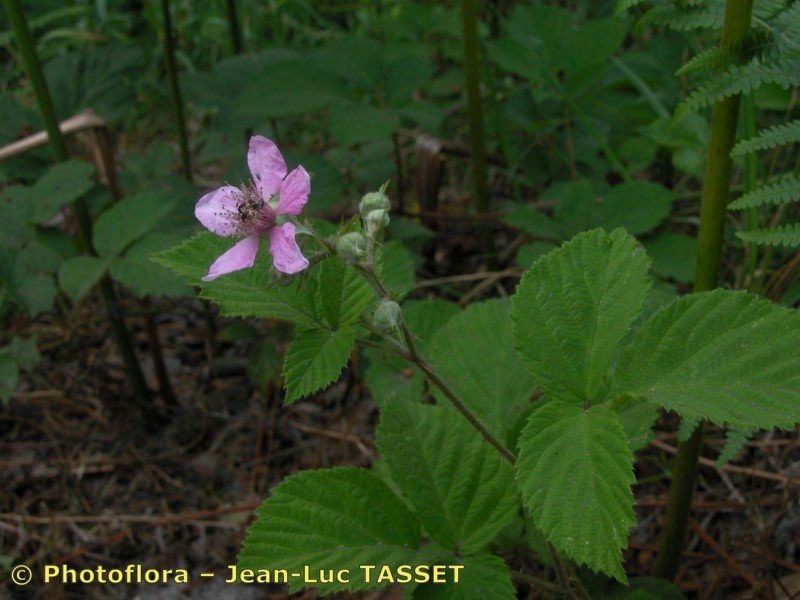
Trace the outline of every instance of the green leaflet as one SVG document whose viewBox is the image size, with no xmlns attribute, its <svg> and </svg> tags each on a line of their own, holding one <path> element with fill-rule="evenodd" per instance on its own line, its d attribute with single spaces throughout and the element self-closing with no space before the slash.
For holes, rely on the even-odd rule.
<svg viewBox="0 0 800 600">
<path fill-rule="evenodd" d="M 466 405 L 501 439 L 506 440 L 515 422 L 528 408 L 536 387 L 536 383 L 513 347 L 511 324 L 511 306 L 507 300 L 491 300 L 474 304 L 453 317 L 436 333 L 426 353 L 434 368 Z M 437 388 L 437 397 L 443 398 Z M 515 440 L 510 440 L 512 447 Z"/>
<path fill-rule="evenodd" d="M 248 531 L 238 558 L 238 568 L 259 569 L 285 568 L 290 572 L 302 573 L 305 565 L 316 571 L 323 569 L 351 569 L 351 584 L 319 584 L 319 589 L 327 593 L 339 590 L 356 590 L 385 585 L 374 583 L 368 585 L 362 580 L 360 565 L 367 564 L 387 565 L 414 564 L 420 540 L 419 523 L 403 502 L 374 474 L 363 469 L 336 468 L 327 470 L 308 470 L 287 478 L 273 490 L 273 495 L 257 510 L 257 518 Z M 290 589 L 294 591 L 304 586 L 301 578 L 290 580 Z"/>
<path fill-rule="evenodd" d="M 435 556 L 432 562 L 436 564 L 449 564 L 464 565 L 459 572 L 459 583 L 450 582 L 443 584 L 422 584 L 415 588 L 411 597 L 415 600 L 515 600 L 517 596 L 516 590 L 511 580 L 511 574 L 507 566 L 502 559 L 494 555 L 482 553 L 458 558 Z"/>
<path fill-rule="evenodd" d="M 596 406 L 586 409 L 572 402 L 552 401 L 537 408 L 530 418 L 520 440 L 516 476 L 525 504 L 531 512 L 535 525 L 541 529 L 550 543 L 573 560 L 624 582 L 626 578 L 621 565 L 621 550 L 627 545 L 628 531 L 635 523 L 631 486 L 634 482 L 633 466 L 634 458 L 620 420 L 616 413 L 603 406 Z"/>
<path fill-rule="evenodd" d="M 0 348 L 0 405 L 7 403 L 17 390 L 20 371 L 29 371 L 34 368 L 41 358 L 36 348 L 36 342 L 35 338 L 24 339 L 16 336 L 9 344 Z"/>
<path fill-rule="evenodd" d="M 121 254 L 127 247 L 157 226 L 171 211 L 175 203 L 174 199 L 164 192 L 145 192 L 122 200 L 113 204 L 99 216 L 94 225 L 93 239 L 96 250 L 100 256 L 109 258 Z"/>
<path fill-rule="evenodd" d="M 201 232 L 177 246 L 151 255 L 151 259 L 168 268 L 185 279 L 190 285 L 201 286 L 200 296 L 219 305 L 221 313 L 226 316 L 253 317 L 289 321 L 305 327 L 317 327 L 323 324 L 317 313 L 314 300 L 313 267 L 305 274 L 284 285 L 276 284 L 271 273 L 271 260 L 263 241 L 255 262 L 254 267 L 226 275 L 210 282 L 202 281 L 212 263 L 235 243 L 234 239 L 217 236 L 208 232 Z"/>
<path fill-rule="evenodd" d="M 289 404 L 326 386 L 336 380 L 346 364 L 355 345 L 355 333 L 352 327 L 334 330 L 322 329 L 309 329 L 297 332 L 289 347 L 284 360 L 283 374 L 286 391 L 285 403 Z"/>
<path fill-rule="evenodd" d="M 174 244 L 184 234 L 181 232 L 154 231 L 146 234 L 129 246 L 124 255 L 113 259 L 110 265 L 110 273 L 115 280 L 125 286 L 139 296 L 151 296 L 172 297 L 192 295 L 192 288 L 184 282 L 182 278 L 163 266 L 151 260 L 153 254 Z"/>
<path fill-rule="evenodd" d="M 621 359 L 614 385 L 616 393 L 647 398 L 690 419 L 706 419 L 719 424 L 726 423 L 741 429 L 791 427 L 800 419 L 800 355 L 796 352 L 800 342 L 800 314 L 745 293 L 718 290 L 687 296 L 674 301 L 655 314 L 641 329 Z"/>
<path fill-rule="evenodd" d="M 152 260 L 168 268 L 185 279 L 190 285 L 201 285 L 201 278 L 207 274 L 210 264 L 231 246 L 231 240 L 203 231 L 169 249 L 151 255 Z"/>
<path fill-rule="evenodd" d="M 395 481 L 429 535 L 442 546 L 467 554 L 478 551 L 491 542 L 501 529 L 510 523 L 517 511 L 518 497 L 513 485 L 513 470 L 462 416 L 449 407 L 417 404 L 401 401 L 392 401 L 383 407 L 377 438 L 379 450 Z"/>
<path fill-rule="evenodd" d="M 358 320 L 364 310 L 375 297 L 374 293 L 366 280 L 351 266 L 347 266 L 334 256 L 321 262 L 318 273 L 319 281 L 317 288 L 317 302 L 320 307 L 320 311 L 329 325 L 333 328 L 342 327 L 353 323 Z"/>
<path fill-rule="evenodd" d="M 696 240 L 688 235 L 669 232 L 663 232 L 643 242 L 645 248 L 652 261 L 652 269 L 654 273 L 662 277 L 684 283 L 693 281 L 696 258 Z"/>
<path fill-rule="evenodd" d="M 52 218 L 61 207 L 76 200 L 88 192 L 95 185 L 92 176 L 93 170 L 91 164 L 75 159 L 57 164 L 52 167 L 32 186 L 25 191 L 25 199 L 31 206 L 31 220 L 38 223 L 42 223 Z"/>
<path fill-rule="evenodd" d="M 70 296 L 73 301 L 77 301 L 84 297 L 103 274 L 108 266 L 109 261 L 94 256 L 77 256 L 65 260 L 60 266 L 58 274 L 59 287 Z"/>
<path fill-rule="evenodd" d="M 513 335 L 516 348 L 543 390 L 553 398 L 582 402 L 593 399 L 600 394 L 615 355 L 614 350 L 638 315 L 649 290 L 650 282 L 647 274 L 649 259 L 634 239 L 620 229 L 609 234 L 599 229 L 578 235 L 571 241 L 537 261 L 524 275 L 512 300 Z"/>
</svg>

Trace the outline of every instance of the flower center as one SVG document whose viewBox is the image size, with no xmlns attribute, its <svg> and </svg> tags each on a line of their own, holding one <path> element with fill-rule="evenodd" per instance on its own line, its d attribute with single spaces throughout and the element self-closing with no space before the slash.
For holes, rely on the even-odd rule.
<svg viewBox="0 0 800 600">
<path fill-rule="evenodd" d="M 252 185 L 247 185 L 240 188 L 240 195 L 238 199 L 238 206 L 237 211 L 241 229 L 248 234 L 262 234 L 275 225 L 275 212 Z"/>
</svg>

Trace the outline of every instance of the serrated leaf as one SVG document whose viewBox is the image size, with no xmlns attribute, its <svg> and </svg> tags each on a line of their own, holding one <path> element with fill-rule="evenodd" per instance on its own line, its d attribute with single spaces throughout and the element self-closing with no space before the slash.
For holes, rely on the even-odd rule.
<svg viewBox="0 0 800 600">
<path fill-rule="evenodd" d="M 202 286 L 200 296 L 217 304 L 223 316 L 252 317 L 290 321 L 300 326 L 315 327 L 323 325 L 314 305 L 314 288 L 308 285 L 308 280 L 295 279 L 287 284 L 277 284 L 270 274 L 271 261 L 268 254 L 262 249 L 256 259 L 255 267 L 223 276 Z"/>
<path fill-rule="evenodd" d="M 430 536 L 443 547 L 468 554 L 478 551 L 492 541 L 501 529 L 510 523 L 517 511 L 518 497 L 513 484 L 513 469 L 459 413 L 447 406 L 436 406 L 393 401 L 384 406 L 376 436 L 379 450 L 395 481 Z"/>
<path fill-rule="evenodd" d="M 152 260 L 170 269 L 182 277 L 191 285 L 201 285 L 203 276 L 207 274 L 209 266 L 217 257 L 228 249 L 231 244 L 230 240 L 204 231 L 196 234 L 191 238 L 184 241 L 169 249 L 151 255 Z"/>
<path fill-rule="evenodd" d="M 307 284 L 315 280 L 314 267 L 287 283 L 277 284 L 271 273 L 271 260 L 263 242 L 255 261 L 254 267 L 229 274 L 210 282 L 202 282 L 202 277 L 206 275 L 209 265 L 232 245 L 232 240 L 203 232 L 169 250 L 155 254 L 151 258 L 185 278 L 189 284 L 202 285 L 200 296 L 219 305 L 221 313 L 226 316 L 251 317 L 284 320 L 306 327 L 322 326 L 322 321 L 315 310 L 315 287 Z"/>
<path fill-rule="evenodd" d="M 321 329 L 308 329 L 297 333 L 291 343 L 284 358 L 283 374 L 286 391 L 285 403 L 290 404 L 301 398 L 319 390 L 336 380 L 346 364 L 355 345 L 355 332 L 350 327 L 335 330 Z"/>
<path fill-rule="evenodd" d="M 108 261 L 93 256 L 78 256 L 65 260 L 59 268 L 58 277 L 59 287 L 70 296 L 75 303 L 83 298 L 100 278 L 108 266 Z"/>
<path fill-rule="evenodd" d="M 413 600 L 515 600 L 517 596 L 516 590 L 511 579 L 511 574 L 508 567 L 502 559 L 494 555 L 481 553 L 469 556 L 463 556 L 459 558 L 436 558 L 432 563 L 437 564 L 448 564 L 463 565 L 459 572 L 459 582 L 455 583 L 449 580 L 445 583 L 434 584 L 430 583 L 420 585 L 415 588 L 412 595 Z"/>
<path fill-rule="evenodd" d="M 790 428 L 800 420 L 800 355 L 796 352 L 800 342 L 800 314 L 743 292 L 718 290 L 684 296 L 661 309 L 639 331 L 634 341 L 621 358 L 615 381 L 616 392 L 647 398 L 687 418 L 706 419 L 719 424 L 727 423 L 740 428 Z"/>
<path fill-rule="evenodd" d="M 435 335 L 425 354 L 439 375 L 465 404 L 483 421 L 496 436 L 506 441 L 514 423 L 527 408 L 536 388 L 536 382 L 513 347 L 511 324 L 511 306 L 509 301 L 496 299 L 470 305 L 467 309 L 452 317 Z M 437 396 L 444 399 L 437 388 Z"/>
<path fill-rule="evenodd" d="M 316 573 L 321 569 L 351 569 L 351 584 L 319 584 L 319 589 L 326 593 L 339 590 L 358 590 L 387 584 L 365 583 L 360 566 L 366 564 L 395 566 L 414 563 L 420 539 L 419 523 L 402 501 L 374 474 L 363 469 L 336 468 L 327 470 L 310 470 L 288 477 L 274 489 L 273 494 L 257 511 L 257 519 L 248 530 L 238 560 L 239 569 L 281 569 L 302 573 L 305 567 Z M 289 578 L 290 590 L 295 591 L 302 586 L 302 578 Z"/>
<path fill-rule="evenodd" d="M 621 229 L 608 234 L 601 230 L 594 230 L 580 235 L 535 263 L 524 275 L 512 300 L 514 344 L 543 390 L 552 397 L 581 402 L 593 399 L 600 393 L 615 354 L 616 347 L 638 315 L 650 287 L 647 271 L 650 261 L 635 240 Z"/>
<path fill-rule="evenodd" d="M 88 163 L 76 159 L 72 159 L 58 164 L 49 169 L 45 175 L 26 191 L 26 200 L 33 206 L 31 218 L 34 222 L 42 223 L 52 218 L 61 207 L 76 200 L 88 192 L 94 185 L 92 166 Z"/>
<path fill-rule="evenodd" d="M 103 257 L 111 258 L 120 254 L 131 244 L 153 229 L 167 216 L 174 206 L 174 198 L 163 192 L 144 192 L 120 201 L 114 204 L 100 215 L 94 225 L 93 241 L 98 254 Z"/>
<path fill-rule="evenodd" d="M 597 571 L 605 573 L 623 582 L 627 579 L 621 565 L 621 550 L 627 546 L 628 531 L 635 523 L 631 486 L 634 482 L 633 465 L 634 457 L 617 413 L 599 404 L 588 409 L 572 402 L 552 401 L 541 406 L 532 414 L 520 440 L 516 472 L 524 503 L 530 511 L 537 527 L 541 529 L 549 542 L 568 557 Z"/>
<path fill-rule="evenodd" d="M 370 302 L 374 300 L 375 294 L 366 279 L 357 272 L 353 267 L 345 265 L 342 261 L 334 257 L 325 260 L 320 264 L 318 273 L 319 281 L 317 288 L 318 301 L 321 308 L 320 312 L 332 328 L 344 327 L 357 321 Z"/>
</svg>

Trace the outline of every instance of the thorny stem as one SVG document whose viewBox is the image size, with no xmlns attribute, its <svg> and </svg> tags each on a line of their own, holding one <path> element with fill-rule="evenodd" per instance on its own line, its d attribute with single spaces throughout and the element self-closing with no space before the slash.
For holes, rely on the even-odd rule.
<svg viewBox="0 0 800 600">
<path fill-rule="evenodd" d="M 701 205 L 694 287 L 695 293 L 711 290 L 717 286 L 724 240 L 724 220 L 730 193 L 731 158 L 730 153 L 735 141 L 740 97 L 736 94 L 717 102 L 712 109 L 711 127 Z M 686 531 L 703 436 L 702 423 L 688 441 L 680 445 L 674 463 L 665 524 L 658 555 L 654 565 L 654 575 L 673 580 L 676 575 Z M 727 0 L 721 45 L 734 48 L 746 35 L 750 26 L 753 0 Z"/>
<path fill-rule="evenodd" d="M 19 0 L 4 0 L 7 16 L 17 42 L 21 60 L 31 83 L 53 155 L 58 163 L 69 159 L 67 145 L 59 126 L 49 89 L 43 74 L 32 37 Z M 135 401 L 143 411 L 145 415 L 149 415 L 150 392 L 147 386 L 134 350 L 130 335 L 125 324 L 113 284 L 108 275 L 104 275 L 99 282 L 100 295 L 119 351 L 133 389 Z M 78 198 L 72 205 L 72 210 L 79 227 L 76 243 L 80 249 L 91 255 L 96 255 L 92 242 L 92 224 L 90 212 L 83 198 Z"/>
</svg>

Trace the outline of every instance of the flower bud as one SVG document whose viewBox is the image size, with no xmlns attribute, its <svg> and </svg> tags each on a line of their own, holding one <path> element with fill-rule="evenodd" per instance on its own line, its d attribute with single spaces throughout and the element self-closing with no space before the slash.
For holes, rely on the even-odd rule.
<svg viewBox="0 0 800 600">
<path fill-rule="evenodd" d="M 364 195 L 359 204 L 359 212 L 365 219 L 371 211 L 378 210 L 388 211 L 391 205 L 388 197 L 381 191 L 377 192 L 371 192 Z"/>
<path fill-rule="evenodd" d="M 378 330 L 385 332 L 390 331 L 399 327 L 402 321 L 402 310 L 397 302 L 390 300 L 383 300 L 378 306 L 373 316 L 373 323 Z"/>
<path fill-rule="evenodd" d="M 372 232 L 373 233 L 378 231 L 389 224 L 389 215 L 387 210 L 377 209 L 369 212 L 364 218 L 368 232 Z"/>
<path fill-rule="evenodd" d="M 339 237 L 336 243 L 336 251 L 338 256 L 347 264 L 356 264 L 365 254 L 366 241 L 364 236 L 360 232 L 354 231 L 346 233 Z"/>
</svg>

